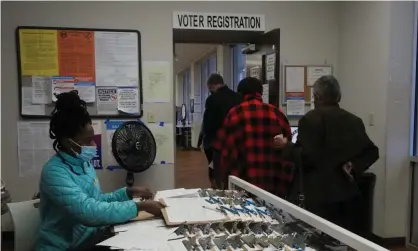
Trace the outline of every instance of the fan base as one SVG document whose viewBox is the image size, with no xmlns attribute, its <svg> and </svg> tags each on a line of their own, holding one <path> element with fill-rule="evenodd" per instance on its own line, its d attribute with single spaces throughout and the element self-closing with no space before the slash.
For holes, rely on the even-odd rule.
<svg viewBox="0 0 418 251">
<path fill-rule="evenodd" d="M 127 175 L 126 179 L 126 183 L 127 187 L 132 187 L 134 184 L 134 174 L 130 172 L 128 172 Z"/>
</svg>

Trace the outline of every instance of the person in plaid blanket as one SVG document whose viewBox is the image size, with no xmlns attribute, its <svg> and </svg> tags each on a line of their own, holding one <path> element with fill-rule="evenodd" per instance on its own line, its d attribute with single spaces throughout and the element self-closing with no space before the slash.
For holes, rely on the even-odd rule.
<svg viewBox="0 0 418 251">
<path fill-rule="evenodd" d="M 262 82 L 256 78 L 248 77 L 239 82 L 238 91 L 244 98 L 243 102 L 230 110 L 221 127 L 217 134 L 217 139 L 214 143 L 214 148 L 220 152 L 220 164 L 216 171 L 219 185 L 223 188 L 227 183 L 227 179 L 229 175 L 233 175 L 245 180 L 250 183 L 280 197 L 286 197 L 291 183 L 293 179 L 293 164 L 282 159 L 280 150 L 274 147 L 273 140 L 275 136 L 281 134 L 290 141 L 292 137 L 290 125 L 286 117 L 280 109 L 270 104 L 263 103 L 262 98 Z"/>
</svg>

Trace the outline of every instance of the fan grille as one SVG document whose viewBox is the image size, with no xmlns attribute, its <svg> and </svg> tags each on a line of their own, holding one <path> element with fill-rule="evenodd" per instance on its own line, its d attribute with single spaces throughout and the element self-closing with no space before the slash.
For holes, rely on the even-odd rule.
<svg viewBox="0 0 418 251">
<path fill-rule="evenodd" d="M 128 171 L 137 173 L 147 170 L 154 162 L 156 155 L 156 143 L 154 137 L 151 132 L 142 122 L 130 121 L 121 125 L 114 133 L 112 141 L 112 148 L 113 154 L 118 164 Z"/>
</svg>

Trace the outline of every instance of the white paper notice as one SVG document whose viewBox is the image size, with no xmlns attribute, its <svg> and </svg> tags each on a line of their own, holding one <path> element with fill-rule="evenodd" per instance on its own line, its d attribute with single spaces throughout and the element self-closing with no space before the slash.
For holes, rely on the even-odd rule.
<svg viewBox="0 0 418 251">
<path fill-rule="evenodd" d="M 143 70 L 143 84 L 144 98 L 144 102 L 171 102 L 171 91 L 172 85 L 171 78 L 170 63 L 165 61 L 156 61 L 154 62 L 150 61 L 148 62 L 144 62 L 142 66 Z"/>
<path fill-rule="evenodd" d="M 79 97 L 87 103 L 94 103 L 95 101 L 95 87 L 94 82 L 89 82 L 83 83 L 85 82 L 81 82 L 79 83 L 75 83 L 74 85 L 74 89 L 78 91 L 78 93 Z"/>
<path fill-rule="evenodd" d="M 286 80 L 285 78 L 286 92 L 289 93 L 300 92 L 304 92 L 305 71 L 303 67 L 289 67 L 289 66 L 285 68 L 286 70 L 286 76 L 285 74 Z"/>
<path fill-rule="evenodd" d="M 95 40 L 95 53 L 96 75 L 96 86 L 124 86 L 137 87 L 139 84 L 139 68 L 138 47 L 138 33 L 116 32 L 94 32 Z"/>
<path fill-rule="evenodd" d="M 286 103 L 286 109 L 287 115 L 300 116 L 304 115 L 305 113 L 305 101 L 302 97 L 302 99 L 288 99 Z"/>
<path fill-rule="evenodd" d="M 39 173 L 44 165 L 55 153 L 52 147 L 52 141 L 49 137 L 49 122 L 18 122 L 18 148 L 19 170 L 19 176 L 24 177 L 35 173 Z"/>
<path fill-rule="evenodd" d="M 255 78 L 260 79 L 260 68 L 259 66 L 255 66 L 255 67 L 250 68 L 250 77 L 254 77 Z"/>
<path fill-rule="evenodd" d="M 48 104 L 52 102 L 51 93 L 51 88 L 52 80 L 50 77 L 38 76 L 33 76 L 32 79 L 32 103 L 35 104 Z"/>
<path fill-rule="evenodd" d="M 132 114 L 139 114 L 139 105 L 138 88 L 118 88 L 117 92 L 118 94 L 117 100 L 118 102 L 118 110 L 125 113 Z"/>
<path fill-rule="evenodd" d="M 275 54 L 269 54 L 271 55 L 266 55 L 265 59 L 266 63 L 266 80 L 274 80 L 275 78 L 274 74 L 275 70 L 275 66 L 276 56 Z"/>
<path fill-rule="evenodd" d="M 100 121 L 92 121 L 92 125 L 94 132 L 95 135 L 101 135 L 102 133 L 102 122 Z"/>
<path fill-rule="evenodd" d="M 52 101 L 56 102 L 57 100 L 56 96 L 62 93 L 68 92 L 74 90 L 75 90 L 74 82 L 65 82 L 55 81 L 53 78 L 52 83 Z"/>
<path fill-rule="evenodd" d="M 32 87 L 22 87 L 22 97 L 21 101 L 22 109 L 22 114 L 27 115 L 46 115 L 45 106 L 46 105 L 40 104 L 33 104 L 32 102 L 33 98 L 33 94 Z"/>
<path fill-rule="evenodd" d="M 113 87 L 100 87 L 98 88 L 97 89 L 97 114 L 102 115 L 117 115 L 118 113 L 117 91 L 117 88 Z"/>
<path fill-rule="evenodd" d="M 156 143 L 157 151 L 155 161 L 154 163 L 158 164 L 167 163 L 174 163 L 174 138 L 173 123 L 167 123 L 161 122 L 159 123 L 148 123 L 147 125 L 150 130 L 154 136 Z"/>
<path fill-rule="evenodd" d="M 318 67 L 308 67 L 308 81 L 307 85 L 309 86 L 313 86 L 316 80 L 323 76 L 330 75 L 331 75 L 331 67 L 329 66 L 322 66 Z"/>
<path fill-rule="evenodd" d="M 268 105 L 269 101 L 269 84 L 264 84 L 263 86 L 263 90 L 262 97 L 263 103 L 267 103 Z"/>
</svg>

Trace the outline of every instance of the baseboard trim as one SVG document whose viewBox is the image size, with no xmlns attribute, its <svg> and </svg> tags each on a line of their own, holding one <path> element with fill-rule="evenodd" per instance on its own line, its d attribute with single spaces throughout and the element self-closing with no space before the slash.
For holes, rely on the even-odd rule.
<svg viewBox="0 0 418 251">
<path fill-rule="evenodd" d="M 372 234 L 370 236 L 370 241 L 371 241 L 377 244 L 386 248 L 399 247 L 404 247 L 406 244 L 406 238 L 404 237 L 385 238 Z"/>
</svg>

